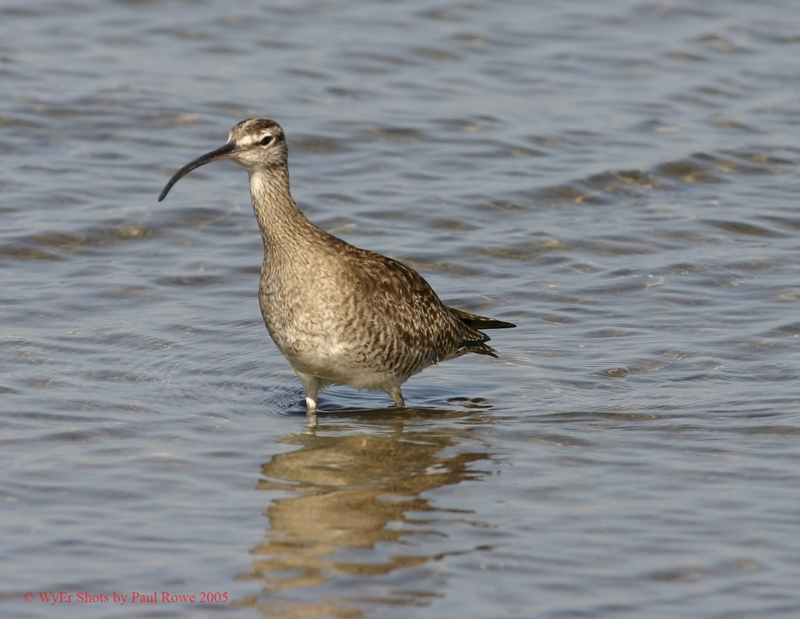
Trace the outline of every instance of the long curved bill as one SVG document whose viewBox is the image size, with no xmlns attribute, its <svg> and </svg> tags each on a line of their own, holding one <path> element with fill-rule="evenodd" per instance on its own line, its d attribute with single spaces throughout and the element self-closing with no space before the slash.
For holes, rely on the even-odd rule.
<svg viewBox="0 0 800 619">
<path fill-rule="evenodd" d="M 234 158 L 236 154 L 236 143 L 230 142 L 215 150 L 205 154 L 195 159 L 184 166 L 177 171 L 168 182 L 158 197 L 159 202 L 163 200 L 172 188 L 180 179 L 191 171 L 205 164 L 215 161 Z"/>
</svg>

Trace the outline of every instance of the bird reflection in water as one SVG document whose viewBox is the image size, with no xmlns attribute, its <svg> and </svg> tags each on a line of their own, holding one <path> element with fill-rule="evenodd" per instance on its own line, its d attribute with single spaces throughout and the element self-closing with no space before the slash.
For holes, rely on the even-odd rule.
<svg viewBox="0 0 800 619">
<path fill-rule="evenodd" d="M 404 586 L 382 580 L 364 582 L 374 576 L 385 576 L 398 569 L 418 567 L 455 551 L 460 554 L 470 549 L 449 547 L 447 529 L 454 523 L 462 523 L 472 510 L 448 509 L 421 497 L 421 493 L 487 476 L 472 463 L 489 458 L 474 429 L 493 420 L 478 411 L 438 411 L 407 409 L 399 420 L 396 412 L 364 411 L 345 417 L 329 416 L 329 424 L 287 437 L 281 442 L 301 446 L 298 450 L 276 455 L 262 467 L 261 490 L 290 490 L 295 496 L 273 500 L 268 509 L 269 529 L 266 542 L 254 549 L 253 573 L 242 575 L 240 579 L 264 579 L 263 597 L 254 596 L 239 603 L 261 607 L 270 616 L 292 617 L 341 616 L 361 616 L 364 604 L 420 604 L 438 593 L 428 578 L 404 577 Z"/>
</svg>

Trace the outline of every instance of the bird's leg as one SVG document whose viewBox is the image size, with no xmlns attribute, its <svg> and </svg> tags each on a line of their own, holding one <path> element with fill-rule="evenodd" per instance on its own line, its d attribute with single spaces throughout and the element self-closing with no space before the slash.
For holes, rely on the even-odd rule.
<svg viewBox="0 0 800 619">
<path fill-rule="evenodd" d="M 307 407 L 307 413 L 309 416 L 316 415 L 316 401 L 312 398 L 307 395 L 305 399 Z"/>
<path fill-rule="evenodd" d="M 405 406 L 404 399 L 400 387 L 391 387 L 393 388 L 386 389 L 386 393 L 392 398 L 394 402 L 394 406 L 397 408 L 404 408 Z"/>
<path fill-rule="evenodd" d="M 302 373 L 296 371 L 297 374 L 304 388 L 308 416 L 316 418 L 317 406 L 317 393 L 324 383 L 321 379 L 315 376 Z"/>
</svg>

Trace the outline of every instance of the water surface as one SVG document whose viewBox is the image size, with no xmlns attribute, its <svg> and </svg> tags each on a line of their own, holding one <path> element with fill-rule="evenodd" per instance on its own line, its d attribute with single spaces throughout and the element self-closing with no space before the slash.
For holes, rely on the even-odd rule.
<svg viewBox="0 0 800 619">
<path fill-rule="evenodd" d="M 0 100 L 0 317 L 0 445 L 4 617 L 623 617 L 795 617 L 800 611 L 798 554 L 800 262 L 798 107 L 800 14 L 791 2 L 491 1 L 99 2 L 25 3 L 11 0 L 0 5 L 0 72 L 6 96 Z M 194 171 L 159 204 L 156 196 L 176 168 L 223 143 L 233 124 L 247 117 L 274 117 L 287 131 L 294 196 L 314 222 L 351 243 L 395 257 L 420 271 L 449 305 L 515 322 L 517 330 L 492 333 L 501 359 L 463 358 L 425 371 L 404 387 L 408 410 L 394 412 L 386 395 L 336 387 L 322 393 L 320 428 L 304 432 L 303 389 L 263 329 L 256 297 L 262 249 L 242 169 L 226 161 Z M 157 594 L 157 602 L 131 604 L 132 593 Z M 41 599 L 49 591 L 73 597 L 55 605 Z M 164 602 L 164 595 L 196 595 L 195 602 Z"/>
</svg>

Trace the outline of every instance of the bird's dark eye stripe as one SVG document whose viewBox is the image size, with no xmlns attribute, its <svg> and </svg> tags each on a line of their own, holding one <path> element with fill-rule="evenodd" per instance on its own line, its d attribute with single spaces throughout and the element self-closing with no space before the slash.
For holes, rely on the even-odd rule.
<svg viewBox="0 0 800 619">
<path fill-rule="evenodd" d="M 265 136 L 265 137 L 261 139 L 259 143 L 262 145 L 266 145 L 270 143 L 273 139 L 273 136 Z"/>
</svg>

